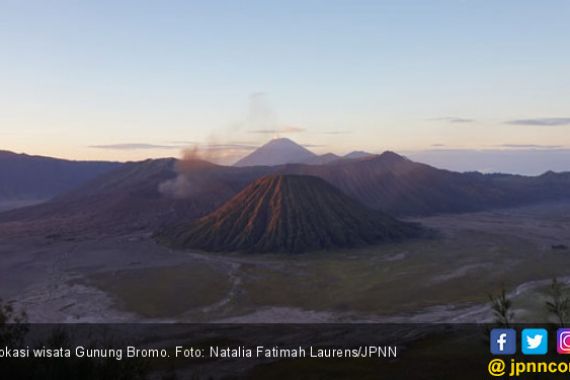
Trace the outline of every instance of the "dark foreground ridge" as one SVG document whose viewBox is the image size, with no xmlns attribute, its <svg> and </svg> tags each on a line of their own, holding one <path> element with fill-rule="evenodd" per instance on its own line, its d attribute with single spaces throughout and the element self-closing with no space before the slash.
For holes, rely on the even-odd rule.
<svg viewBox="0 0 570 380">
<path fill-rule="evenodd" d="M 190 224 L 181 224 L 167 228 L 157 235 L 159 241 L 176 248 L 189 248 L 212 251 L 280 252 L 297 253 L 308 251 L 350 248 L 377 243 L 397 241 L 420 236 L 423 230 L 418 225 L 399 221 L 381 212 L 369 209 L 349 197 L 322 179 L 311 176 L 289 175 L 277 175 L 262 178 L 254 182 L 214 212 Z"/>
</svg>

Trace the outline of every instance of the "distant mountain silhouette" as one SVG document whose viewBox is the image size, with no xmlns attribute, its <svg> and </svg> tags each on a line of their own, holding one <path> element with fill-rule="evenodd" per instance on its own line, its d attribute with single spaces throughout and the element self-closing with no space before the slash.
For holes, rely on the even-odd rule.
<svg viewBox="0 0 570 380">
<path fill-rule="evenodd" d="M 153 230 L 162 225 L 182 219 L 195 218 L 206 214 L 230 198 L 252 181 L 269 172 L 272 168 L 239 168 L 219 166 L 205 161 L 198 160 L 180 161 L 173 159 L 157 159 L 138 162 L 129 162 L 114 170 L 88 181 L 78 188 L 57 197 L 47 203 L 0 213 L 0 223 L 21 222 L 27 223 L 35 229 L 52 232 L 56 231 L 106 233 L 118 233 L 142 230 Z M 163 190 L 165 184 L 179 187 L 185 192 L 184 197 L 176 197 Z"/>
<path fill-rule="evenodd" d="M 343 158 L 350 159 L 357 159 L 370 157 L 375 155 L 373 154 L 362 151 L 353 151 L 343 156 Z"/>
<path fill-rule="evenodd" d="M 320 165 L 329 164 L 341 159 L 341 157 L 335 154 L 331 153 L 326 153 L 328 154 L 325 154 L 313 157 L 303 162 L 303 164 L 312 165 Z"/>
<path fill-rule="evenodd" d="M 159 240 L 174 247 L 199 249 L 209 251 L 286 252 L 297 253 L 315 250 L 326 250 L 340 248 L 350 248 L 375 243 L 396 241 L 419 236 L 422 229 L 417 225 L 401 222 L 378 211 L 370 210 L 347 196 L 328 183 L 317 177 L 292 175 L 279 175 L 261 178 L 250 185 L 214 212 L 190 224 L 181 224 L 166 229 L 157 236 Z"/>
<path fill-rule="evenodd" d="M 341 160 L 333 165 L 310 166 L 306 165 L 289 165 L 279 172 L 318 176 L 332 184 L 353 198 L 370 207 L 382 210 L 392 215 L 401 216 L 419 216 L 446 213 L 468 212 L 516 206 L 550 200 L 570 199 L 570 173 L 553 173 L 549 176 L 528 177 L 504 174 L 459 173 L 439 169 L 423 164 L 414 162 L 393 152 L 384 152 L 383 154 L 355 160 Z"/>
<path fill-rule="evenodd" d="M 18 154 L 7 151 L 0 151 L 0 201 L 33 199 L 38 200 L 45 200 L 68 191 L 106 172 L 119 167 L 121 163 L 111 162 L 81 161 L 72 161 L 47 157 Z"/>
<path fill-rule="evenodd" d="M 234 166 L 242 167 L 247 166 L 273 166 L 291 163 L 301 163 L 316 157 L 316 155 L 307 149 L 287 138 L 278 138 L 270 141 L 247 156 L 236 162 Z"/>
<path fill-rule="evenodd" d="M 127 232 L 135 230 L 152 231 L 164 225 L 196 219 L 213 211 L 257 179 L 272 174 L 293 174 L 320 177 L 362 205 L 396 216 L 423 216 L 441 213 L 458 213 L 526 205 L 546 201 L 570 200 L 570 173 L 557 173 L 549 172 L 537 177 L 530 177 L 502 174 L 457 173 L 414 162 L 393 152 L 386 152 L 380 155 L 357 159 L 342 159 L 323 165 L 289 164 L 278 166 L 236 167 L 221 166 L 198 160 L 180 161 L 172 159 L 152 160 L 123 164 L 118 168 L 91 180 L 72 191 L 57 197 L 48 203 L 0 213 L 0 229 L 6 231 L 7 222 L 25 228 L 39 225 L 51 230 Z"/>
</svg>

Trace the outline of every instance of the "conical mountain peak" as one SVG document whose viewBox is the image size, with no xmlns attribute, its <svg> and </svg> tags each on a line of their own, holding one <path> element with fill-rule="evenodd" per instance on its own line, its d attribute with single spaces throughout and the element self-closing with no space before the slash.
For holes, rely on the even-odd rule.
<svg viewBox="0 0 570 380">
<path fill-rule="evenodd" d="M 257 149 L 247 156 L 236 162 L 235 166 L 274 166 L 292 163 L 301 163 L 317 156 L 315 154 L 304 147 L 287 138 L 278 138 L 270 141 L 264 145 Z"/>
<path fill-rule="evenodd" d="M 189 225 L 179 225 L 166 230 L 158 238 L 166 243 L 179 248 L 191 248 L 210 251 L 283 252 L 296 253 L 314 250 L 327 250 L 341 248 L 348 248 L 383 242 L 394 241 L 417 236 L 420 230 L 416 225 L 401 222 L 380 212 L 368 209 L 350 198 L 322 179 L 310 176 L 290 175 L 276 175 L 262 178 L 254 182 L 217 210 Z"/>
</svg>

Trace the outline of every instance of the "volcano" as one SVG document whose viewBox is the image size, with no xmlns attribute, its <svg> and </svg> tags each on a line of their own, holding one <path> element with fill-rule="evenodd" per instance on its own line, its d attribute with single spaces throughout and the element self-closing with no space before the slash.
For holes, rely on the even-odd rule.
<svg viewBox="0 0 570 380">
<path fill-rule="evenodd" d="M 349 197 L 319 177 L 294 175 L 273 175 L 256 180 L 230 200 L 212 213 L 189 224 L 182 224 L 166 228 L 157 235 L 158 241 L 175 248 L 188 248 L 218 252 L 242 251 L 247 252 L 277 252 L 298 253 L 309 251 L 356 247 L 384 242 L 397 241 L 421 235 L 422 229 L 419 225 L 399 221 L 381 212 L 369 209 Z"/>
<path fill-rule="evenodd" d="M 274 166 L 292 163 L 301 163 L 315 158 L 317 155 L 302 146 L 287 138 L 278 138 L 270 141 L 234 164 L 234 166 L 240 167 L 253 166 Z"/>
</svg>

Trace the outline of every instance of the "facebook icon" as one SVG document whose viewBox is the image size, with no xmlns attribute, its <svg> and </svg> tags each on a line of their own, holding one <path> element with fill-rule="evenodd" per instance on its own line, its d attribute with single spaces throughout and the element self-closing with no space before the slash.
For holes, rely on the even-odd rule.
<svg viewBox="0 0 570 380">
<path fill-rule="evenodd" d="M 490 337 L 490 350 L 492 354 L 497 355 L 512 355 L 516 353 L 516 331 L 513 329 L 492 329 Z"/>
</svg>

